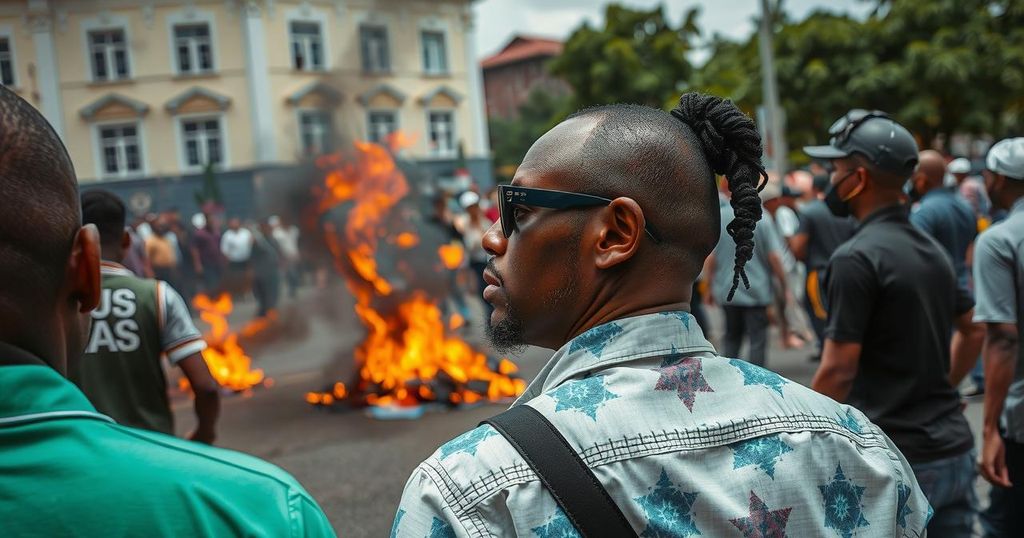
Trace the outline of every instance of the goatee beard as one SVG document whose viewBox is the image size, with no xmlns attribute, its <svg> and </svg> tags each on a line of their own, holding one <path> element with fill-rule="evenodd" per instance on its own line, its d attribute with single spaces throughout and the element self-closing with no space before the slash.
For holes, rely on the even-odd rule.
<svg viewBox="0 0 1024 538">
<path fill-rule="evenodd" d="M 508 353 L 516 355 L 522 354 L 527 346 L 525 342 L 523 323 L 515 314 L 510 304 L 506 303 L 506 313 L 505 318 L 493 325 L 489 316 L 486 321 L 485 333 L 492 347 L 498 352 L 504 354 Z"/>
</svg>

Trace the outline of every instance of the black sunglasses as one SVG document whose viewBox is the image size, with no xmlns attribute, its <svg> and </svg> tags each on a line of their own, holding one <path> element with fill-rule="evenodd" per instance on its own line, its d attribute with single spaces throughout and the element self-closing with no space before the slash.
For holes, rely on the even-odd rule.
<svg viewBox="0 0 1024 538">
<path fill-rule="evenodd" d="M 847 114 L 835 121 L 829 129 L 829 133 L 832 137 L 829 144 L 836 147 L 842 147 L 856 128 L 865 121 L 872 118 L 888 118 L 890 117 L 886 112 L 878 110 L 852 109 Z"/>
<path fill-rule="evenodd" d="M 499 212 L 502 231 L 504 236 L 508 239 L 517 229 L 514 209 L 516 205 L 555 209 L 565 209 L 606 206 L 613 201 L 607 198 L 586 194 L 508 185 L 502 185 L 498 187 L 499 193 Z M 645 233 L 656 243 L 661 243 L 659 237 L 650 226 L 646 226 Z"/>
</svg>

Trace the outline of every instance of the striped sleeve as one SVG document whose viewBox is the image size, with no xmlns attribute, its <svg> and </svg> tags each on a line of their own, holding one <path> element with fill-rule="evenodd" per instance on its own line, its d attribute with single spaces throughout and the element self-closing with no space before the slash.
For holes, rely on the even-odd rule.
<svg viewBox="0 0 1024 538">
<path fill-rule="evenodd" d="M 174 364 L 193 354 L 204 350 L 207 346 L 200 333 L 193 323 L 185 301 L 171 286 L 164 282 L 159 282 L 157 289 L 158 301 L 158 309 L 160 317 L 161 349 L 167 356 L 170 363 Z"/>
</svg>

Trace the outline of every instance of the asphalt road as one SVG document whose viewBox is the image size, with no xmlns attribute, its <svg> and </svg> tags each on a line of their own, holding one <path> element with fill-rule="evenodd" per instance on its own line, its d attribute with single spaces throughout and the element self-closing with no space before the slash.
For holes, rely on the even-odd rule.
<svg viewBox="0 0 1024 538">
<path fill-rule="evenodd" d="M 273 386 L 253 391 L 250 396 L 230 396 L 224 400 L 217 444 L 267 459 L 293 474 L 318 501 L 340 535 L 355 537 L 387 537 L 405 482 L 413 469 L 439 446 L 505 408 L 501 405 L 484 405 L 451 411 L 429 412 L 417 420 L 376 420 L 359 411 L 330 410 L 311 407 L 303 400 L 306 391 L 319 389 L 351 372 L 351 351 L 362 337 L 362 329 L 351 310 L 351 300 L 342 288 L 324 291 L 304 289 L 297 300 L 284 299 L 280 325 L 246 343 L 254 362 L 273 379 Z M 808 385 L 816 367 L 808 359 L 809 350 L 782 351 L 775 338 L 768 361 L 771 368 L 793 381 Z M 553 352 L 532 347 L 523 356 L 514 358 L 525 380 L 533 378 Z M 183 435 L 194 426 L 190 402 L 182 394 L 173 398 L 179 434 Z M 233 328 L 252 316 L 254 304 L 250 301 L 239 304 L 231 318 Z M 976 436 L 980 430 L 981 402 L 971 402 L 966 411 Z M 467 332 L 467 338 L 486 350 L 478 322 Z M 979 491 L 984 498 L 988 488 L 979 479 Z"/>
</svg>

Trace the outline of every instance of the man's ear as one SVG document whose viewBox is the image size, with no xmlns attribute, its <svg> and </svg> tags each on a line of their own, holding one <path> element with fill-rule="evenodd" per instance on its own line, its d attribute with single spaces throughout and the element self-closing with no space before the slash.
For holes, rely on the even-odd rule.
<svg viewBox="0 0 1024 538">
<path fill-rule="evenodd" d="M 602 211 L 601 228 L 599 239 L 595 247 L 596 265 L 599 269 L 607 269 L 624 262 L 633 257 L 636 252 L 645 233 L 646 220 L 641 208 L 633 199 L 626 197 L 619 197 L 614 200 Z"/>
<path fill-rule="evenodd" d="M 85 313 L 91 311 L 97 307 L 100 301 L 101 291 L 100 258 L 100 241 L 98 231 L 94 224 L 87 224 L 78 230 L 75 236 L 67 268 L 66 276 L 70 299 L 78 303 L 78 312 Z"/>
<path fill-rule="evenodd" d="M 122 234 L 121 245 L 122 249 L 126 252 L 130 250 L 132 245 L 132 240 L 130 235 L 126 229 Z"/>
</svg>

